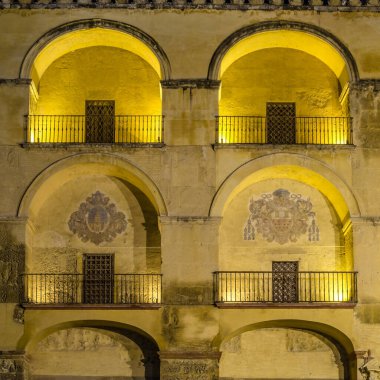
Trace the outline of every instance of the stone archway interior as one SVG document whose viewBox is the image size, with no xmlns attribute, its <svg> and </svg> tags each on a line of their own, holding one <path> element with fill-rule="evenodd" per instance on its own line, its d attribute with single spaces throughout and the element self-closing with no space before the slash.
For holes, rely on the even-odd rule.
<svg viewBox="0 0 380 380">
<path fill-rule="evenodd" d="M 30 354 L 30 371 L 32 380 L 61 379 L 69 379 L 73 380 L 115 378 L 120 379 L 144 378 L 145 370 L 143 363 L 144 356 L 142 351 L 136 343 L 124 336 L 111 332 L 94 328 L 69 328 L 71 329 L 60 330 L 51 334 L 39 342 Z"/>
<path fill-rule="evenodd" d="M 224 343 L 221 348 L 222 354 L 220 362 L 220 379 L 242 379 L 246 380 L 252 379 L 343 379 L 343 366 L 339 358 L 339 353 L 336 347 L 329 341 L 320 335 L 315 333 L 303 330 L 282 328 L 266 328 L 245 332 L 232 338 Z"/>
</svg>

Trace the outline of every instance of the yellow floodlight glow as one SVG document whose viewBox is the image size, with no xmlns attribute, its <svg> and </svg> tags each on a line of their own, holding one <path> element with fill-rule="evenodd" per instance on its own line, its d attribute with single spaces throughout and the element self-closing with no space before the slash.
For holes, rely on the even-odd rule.
<svg viewBox="0 0 380 380">
<path fill-rule="evenodd" d="M 259 170 L 253 173 L 240 182 L 229 195 L 224 205 L 224 210 L 226 210 L 231 201 L 242 191 L 254 183 L 272 179 L 274 178 L 279 179 L 284 178 L 299 181 L 319 190 L 330 201 L 342 223 L 349 217 L 349 211 L 346 202 L 341 194 L 334 185 L 321 175 L 307 168 L 293 165 L 279 165 Z"/>
<path fill-rule="evenodd" d="M 90 47 L 99 46 L 113 47 L 129 51 L 137 55 L 150 64 L 157 73 L 160 79 L 162 77 L 161 68 L 158 58 L 148 46 L 134 36 L 119 31 L 102 28 L 92 28 L 92 29 L 69 32 L 56 38 L 44 47 L 35 59 L 32 71 L 38 77 L 33 79 L 38 82 L 46 70 L 55 60 L 68 53 L 77 50 Z"/>
<path fill-rule="evenodd" d="M 256 33 L 243 39 L 234 45 L 225 55 L 221 63 L 219 77 L 221 78 L 227 69 L 236 61 L 247 54 L 264 49 L 275 48 L 286 48 L 300 50 L 313 56 L 325 63 L 333 71 L 343 87 L 349 78 L 345 61 L 338 51 L 331 45 L 322 39 L 307 32 L 290 30 L 275 30 Z"/>
</svg>

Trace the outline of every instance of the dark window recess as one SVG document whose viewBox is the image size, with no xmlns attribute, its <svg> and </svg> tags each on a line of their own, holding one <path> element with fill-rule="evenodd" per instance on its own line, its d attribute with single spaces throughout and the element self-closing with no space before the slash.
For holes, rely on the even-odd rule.
<svg viewBox="0 0 380 380">
<path fill-rule="evenodd" d="M 272 276 L 273 302 L 282 303 L 294 303 L 298 302 L 298 262 L 293 262 L 291 261 L 287 262 L 272 262 Z"/>
<path fill-rule="evenodd" d="M 295 144 L 296 140 L 295 122 L 296 112 L 296 108 L 295 103 L 267 103 L 266 115 L 267 125 L 267 143 L 274 144 Z"/>
<path fill-rule="evenodd" d="M 84 303 L 89 304 L 108 304 L 113 303 L 114 295 L 114 256 L 111 254 L 85 254 L 83 260 L 84 286 L 83 293 Z"/>
<path fill-rule="evenodd" d="M 115 140 L 115 102 L 111 100 L 86 100 L 85 109 L 86 107 L 86 143 L 113 143 Z"/>
</svg>

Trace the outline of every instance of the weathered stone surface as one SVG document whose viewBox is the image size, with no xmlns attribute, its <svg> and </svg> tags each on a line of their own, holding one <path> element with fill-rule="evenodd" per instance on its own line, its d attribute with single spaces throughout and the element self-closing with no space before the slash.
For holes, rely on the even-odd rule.
<svg viewBox="0 0 380 380">
<path fill-rule="evenodd" d="M 12 352 L 8 352 L 0 351 L 0 380 L 25 380 L 29 379 L 28 372 L 28 361 L 24 353 Z"/>
<path fill-rule="evenodd" d="M 20 275 L 23 273 L 25 266 L 25 249 L 23 244 L 18 243 L 8 227 L 4 224 L 0 224 L 0 302 L 11 302 L 15 303 L 19 302 L 19 296 L 22 289 L 20 281 L 21 281 Z"/>
<path fill-rule="evenodd" d="M 218 367 L 217 360 L 209 359 L 190 359 L 183 358 L 181 359 L 166 359 L 161 361 L 161 378 L 168 380 L 214 380 L 218 379 Z"/>
</svg>

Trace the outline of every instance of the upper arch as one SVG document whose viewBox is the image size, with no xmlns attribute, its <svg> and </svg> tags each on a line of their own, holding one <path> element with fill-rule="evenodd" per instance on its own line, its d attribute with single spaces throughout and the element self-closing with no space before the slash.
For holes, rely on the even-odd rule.
<svg viewBox="0 0 380 380">
<path fill-rule="evenodd" d="M 81 48 L 100 45 L 114 47 L 130 51 L 136 54 L 149 63 L 157 73 L 160 79 L 170 79 L 170 63 L 164 51 L 154 39 L 136 27 L 121 22 L 101 19 L 87 19 L 72 22 L 59 26 L 49 31 L 37 40 L 31 47 L 25 56 L 21 65 L 19 75 L 20 78 L 31 78 L 38 82 L 49 65 L 61 56 L 71 51 Z"/>
<path fill-rule="evenodd" d="M 334 206 L 338 216 L 344 225 L 351 216 L 360 216 L 360 211 L 359 206 L 355 197 L 346 183 L 339 177 L 325 164 L 317 160 L 297 154 L 281 153 L 277 153 L 253 159 L 243 164 L 234 171 L 225 179 L 216 192 L 211 205 L 209 213 L 210 216 L 222 216 L 225 209 L 235 196 L 235 195 L 248 186 L 253 183 L 272 178 L 284 178 L 293 179 L 309 185 L 319 190 Z"/>
<path fill-rule="evenodd" d="M 141 190 L 151 202 L 155 208 L 158 215 L 167 215 L 167 211 L 165 203 L 159 190 L 152 180 L 143 171 L 124 159 L 110 154 L 94 154 L 82 153 L 59 160 L 51 165 L 38 175 L 30 185 L 24 194 L 21 200 L 18 211 L 18 216 L 29 217 L 36 214 L 48 196 L 64 183 L 80 175 L 93 174 L 102 174 L 119 178 L 129 182 Z"/>
<path fill-rule="evenodd" d="M 240 29 L 225 39 L 219 46 L 213 55 L 209 66 L 208 77 L 211 80 L 218 80 L 229 66 L 238 59 L 249 53 L 266 48 L 279 47 L 283 47 L 301 50 L 314 56 L 327 64 L 332 70 L 340 81 L 343 88 L 347 81 L 356 82 L 359 78 L 358 70 L 354 58 L 346 46 L 330 33 L 319 27 L 298 22 L 286 21 L 271 21 L 254 24 Z"/>
</svg>

